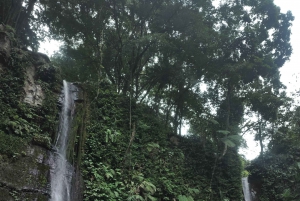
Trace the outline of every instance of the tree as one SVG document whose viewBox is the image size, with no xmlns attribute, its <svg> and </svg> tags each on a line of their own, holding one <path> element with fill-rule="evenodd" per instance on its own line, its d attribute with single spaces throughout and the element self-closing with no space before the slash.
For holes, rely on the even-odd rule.
<svg viewBox="0 0 300 201">
<path fill-rule="evenodd" d="M 277 128 L 273 131 L 268 145 L 268 149 L 263 156 L 259 156 L 258 158 L 251 162 L 250 166 L 247 168 L 251 173 L 249 177 L 250 182 L 257 194 L 258 199 L 277 200 L 298 200 L 300 197 L 299 191 L 300 171 L 300 166 L 299 161 L 300 157 L 299 142 L 299 126 L 298 122 L 299 118 L 299 106 L 291 112 L 289 111 L 284 113 L 284 122 L 281 118 L 276 122 Z"/>
<path fill-rule="evenodd" d="M 2 0 L 0 3 L 0 7 L 2 8 L 0 12 L 0 23 L 2 23 L 6 25 L 8 25 L 14 29 L 15 29 L 17 35 L 20 40 L 25 47 L 30 47 L 33 51 L 37 51 L 38 49 L 38 40 L 37 33 L 33 31 L 32 27 L 31 26 L 34 19 L 32 16 L 34 9 L 35 3 L 36 5 L 37 0 Z"/>
</svg>

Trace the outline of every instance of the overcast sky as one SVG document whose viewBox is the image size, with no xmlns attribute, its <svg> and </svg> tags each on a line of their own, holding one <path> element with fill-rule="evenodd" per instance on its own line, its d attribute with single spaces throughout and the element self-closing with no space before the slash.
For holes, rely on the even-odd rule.
<svg viewBox="0 0 300 201">
<path fill-rule="evenodd" d="M 293 16 L 294 15 L 295 19 L 293 22 L 292 31 L 291 42 L 293 49 L 293 53 L 290 59 L 281 69 L 281 79 L 283 83 L 287 86 L 287 90 L 290 92 L 295 90 L 299 90 L 300 60 L 300 42 L 299 38 L 300 34 L 300 1 L 296 0 L 274 0 L 275 4 L 279 6 L 281 8 L 281 12 L 287 12 L 288 10 L 292 11 Z"/>
<path fill-rule="evenodd" d="M 284 66 L 280 69 L 281 75 L 281 80 L 286 87 L 289 94 L 294 92 L 300 89 L 300 38 L 299 40 L 300 34 L 300 0 L 274 0 L 274 3 L 281 8 L 281 12 L 286 13 L 289 9 L 295 18 L 293 25 L 291 29 L 292 33 L 291 38 L 291 43 L 293 48 L 293 52 L 291 58 L 290 56 L 290 61 L 286 62 Z M 260 150 L 258 143 L 253 140 L 254 136 L 250 134 L 244 136 L 247 141 L 248 149 L 239 151 L 247 157 L 247 159 L 251 160 L 255 158 L 259 154 Z"/>
<path fill-rule="evenodd" d="M 280 69 L 281 75 L 281 80 L 287 87 L 287 92 L 291 93 L 294 92 L 300 88 L 300 41 L 299 36 L 300 38 L 300 0 L 274 0 L 274 3 L 280 7 L 282 13 L 286 13 L 289 9 L 291 11 L 295 18 L 293 22 L 292 30 L 291 43 L 293 48 L 293 52 L 291 57 L 289 61 Z M 258 143 L 253 140 L 254 136 L 250 134 L 245 135 L 246 141 L 247 139 L 248 149 L 239 152 L 243 154 L 247 157 L 246 158 L 250 160 L 255 158 L 259 153 L 260 148 L 258 147 Z M 53 41 L 49 42 L 41 43 L 41 47 L 39 51 L 48 54 L 49 56 L 53 54 L 54 51 L 58 51 L 59 47 L 59 42 Z"/>
</svg>

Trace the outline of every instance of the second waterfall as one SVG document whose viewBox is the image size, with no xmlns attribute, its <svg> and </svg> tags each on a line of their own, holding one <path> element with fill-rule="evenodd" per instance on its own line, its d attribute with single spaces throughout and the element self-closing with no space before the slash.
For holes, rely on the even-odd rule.
<svg viewBox="0 0 300 201">
<path fill-rule="evenodd" d="M 74 171 L 72 166 L 67 160 L 68 136 L 75 108 L 74 99 L 72 95 L 72 85 L 64 80 L 63 83 L 63 93 L 61 99 L 62 104 L 62 108 L 60 116 L 59 128 L 56 141 L 54 147 L 55 151 L 53 155 L 52 154 L 52 159 L 53 163 L 51 171 L 51 196 L 50 201 L 70 201 L 71 193 L 71 186 L 72 176 Z"/>
</svg>

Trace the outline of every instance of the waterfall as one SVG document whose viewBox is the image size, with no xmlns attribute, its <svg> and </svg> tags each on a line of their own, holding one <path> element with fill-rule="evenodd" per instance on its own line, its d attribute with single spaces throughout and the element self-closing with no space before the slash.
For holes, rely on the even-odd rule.
<svg viewBox="0 0 300 201">
<path fill-rule="evenodd" d="M 61 109 L 59 128 L 54 148 L 55 153 L 51 155 L 53 163 L 51 170 L 51 196 L 50 201 L 70 201 L 71 191 L 70 193 L 73 170 L 72 164 L 69 164 L 66 157 L 68 144 L 68 134 L 74 111 L 75 106 L 71 88 L 70 84 L 64 80 L 63 83 L 62 109 Z"/>
<path fill-rule="evenodd" d="M 244 198 L 245 201 L 253 201 L 250 188 L 248 180 L 248 177 L 244 177 L 243 179 L 242 177 L 242 183 Z"/>
</svg>

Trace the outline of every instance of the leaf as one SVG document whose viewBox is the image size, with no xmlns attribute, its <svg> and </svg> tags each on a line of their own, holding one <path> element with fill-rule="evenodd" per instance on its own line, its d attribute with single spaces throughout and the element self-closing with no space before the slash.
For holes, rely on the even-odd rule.
<svg viewBox="0 0 300 201">
<path fill-rule="evenodd" d="M 179 195 L 178 198 L 179 201 L 188 201 L 186 196 L 184 195 Z"/>
<path fill-rule="evenodd" d="M 194 201 L 193 197 L 189 196 L 187 198 L 188 201 Z"/>
<path fill-rule="evenodd" d="M 146 191 L 152 193 L 150 194 L 154 194 L 156 190 L 156 186 L 149 182 L 145 181 L 143 181 L 141 185 L 141 189 L 142 188 Z"/>
<path fill-rule="evenodd" d="M 197 194 L 201 192 L 197 189 L 193 188 L 188 188 L 188 192 L 191 194 Z"/>
<path fill-rule="evenodd" d="M 227 137 L 229 139 L 236 142 L 240 142 L 242 140 L 242 136 L 238 135 L 231 135 Z"/>
<path fill-rule="evenodd" d="M 153 149 L 159 149 L 160 148 L 159 144 L 155 143 L 148 143 L 147 145 L 147 149 L 150 153 Z"/>
<path fill-rule="evenodd" d="M 133 195 L 127 198 L 129 199 L 126 200 L 131 201 L 136 201 L 140 200 L 143 201 L 144 200 L 143 197 L 142 197 L 139 195 Z"/>
<path fill-rule="evenodd" d="M 236 144 L 227 138 L 222 138 L 221 141 L 227 145 L 229 147 L 235 147 L 236 145 Z"/>
<path fill-rule="evenodd" d="M 216 132 L 226 135 L 230 134 L 230 132 L 226 130 L 219 130 Z"/>
<path fill-rule="evenodd" d="M 219 123 L 219 122 L 213 119 L 209 119 L 209 121 L 216 125 L 220 124 Z"/>
<path fill-rule="evenodd" d="M 157 198 L 154 197 L 150 195 L 148 195 L 147 198 L 148 198 L 152 201 L 157 201 Z"/>
<path fill-rule="evenodd" d="M 179 195 L 178 198 L 179 201 L 194 201 L 194 199 L 190 196 L 186 197 L 188 196 L 183 195 Z"/>
<path fill-rule="evenodd" d="M 113 178 L 113 175 L 109 172 L 108 172 L 105 174 L 106 178 Z"/>
</svg>

